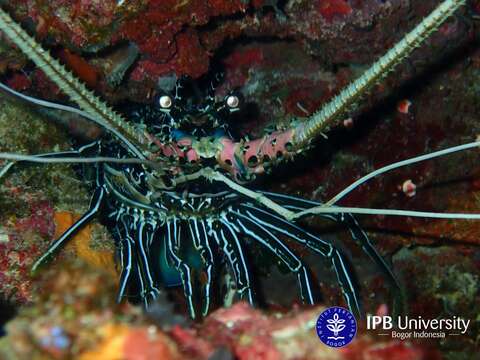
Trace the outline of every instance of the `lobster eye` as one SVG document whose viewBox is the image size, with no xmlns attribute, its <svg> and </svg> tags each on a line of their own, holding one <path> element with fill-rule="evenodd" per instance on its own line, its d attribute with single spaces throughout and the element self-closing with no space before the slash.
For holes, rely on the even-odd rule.
<svg viewBox="0 0 480 360">
<path fill-rule="evenodd" d="M 159 98 L 158 103 L 161 108 L 167 109 L 171 107 L 173 102 L 171 97 L 167 95 L 164 95 Z"/>
<path fill-rule="evenodd" d="M 228 95 L 226 99 L 226 103 L 229 108 L 233 109 L 238 108 L 240 104 L 240 100 L 238 96 L 234 95 Z"/>
</svg>

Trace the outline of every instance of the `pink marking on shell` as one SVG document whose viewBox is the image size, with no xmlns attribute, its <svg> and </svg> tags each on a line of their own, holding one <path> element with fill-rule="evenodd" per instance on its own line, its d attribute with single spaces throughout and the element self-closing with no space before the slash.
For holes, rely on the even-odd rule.
<svg viewBox="0 0 480 360">
<path fill-rule="evenodd" d="M 194 149 L 191 148 L 186 151 L 186 157 L 189 162 L 194 162 L 198 161 L 200 157 Z"/>
<path fill-rule="evenodd" d="M 181 146 L 191 147 L 192 145 L 192 139 L 188 137 L 183 137 L 185 138 L 182 138 L 178 141 L 177 142 L 178 145 Z"/>
<path fill-rule="evenodd" d="M 219 140 L 222 146 L 222 149 L 217 156 L 217 161 L 220 166 L 225 170 L 229 172 L 237 180 L 240 173 L 241 173 L 240 169 L 242 165 L 237 163 L 238 156 L 239 155 L 235 156 L 238 152 L 239 147 L 240 143 L 234 141 L 229 138 L 225 137 Z"/>
<path fill-rule="evenodd" d="M 265 156 L 267 156 L 271 159 L 274 159 L 280 156 L 288 155 L 290 151 L 287 148 L 287 144 L 292 144 L 293 130 L 291 129 L 281 132 L 275 132 L 262 138 L 246 142 L 245 145 L 246 152 L 244 153 L 243 160 L 245 165 L 248 166 L 249 159 L 253 156 L 258 157 L 258 164 L 262 164 Z"/>
<path fill-rule="evenodd" d="M 164 144 L 157 138 L 149 134 L 148 135 L 149 140 L 159 147 L 161 155 L 168 157 L 172 156 L 180 158 L 187 158 L 188 161 L 195 161 L 199 159 L 199 155 L 197 153 L 192 147 L 192 139 L 187 137 L 181 139 L 175 143 L 175 142 Z"/>
<path fill-rule="evenodd" d="M 159 148 L 161 148 L 161 152 L 164 156 L 168 157 L 172 156 L 176 156 L 183 157 L 183 154 L 178 147 L 171 144 L 166 144 L 168 145 L 163 145 Z"/>
<path fill-rule="evenodd" d="M 168 157 L 173 156 L 184 157 L 183 151 L 174 143 L 167 144 L 163 144 L 159 139 L 154 136 L 150 134 L 145 132 L 146 137 L 160 149 L 160 153 L 155 153 L 149 158 L 154 161 L 157 156 L 162 155 Z"/>
<path fill-rule="evenodd" d="M 238 143 L 237 143 L 228 138 L 225 137 L 219 140 L 221 144 L 223 147 L 221 151 L 218 155 L 217 157 L 217 161 L 221 166 L 223 168 L 227 169 L 232 166 L 235 162 L 235 150 Z"/>
<path fill-rule="evenodd" d="M 265 172 L 265 163 L 268 161 L 274 161 L 281 157 L 288 157 L 294 155 L 288 145 L 293 146 L 293 137 L 295 133 L 295 129 L 290 129 L 285 131 L 278 131 L 264 137 L 250 141 L 234 142 L 231 138 L 224 137 L 217 140 L 222 145 L 221 149 L 216 156 L 217 162 L 221 168 L 230 173 L 237 182 L 243 179 L 249 180 L 248 175 L 255 174 L 261 174 Z M 186 158 L 187 162 L 195 162 L 203 159 L 199 154 L 192 146 L 192 139 L 188 137 L 180 138 L 177 143 L 162 144 L 159 139 L 149 135 L 150 140 L 159 147 L 160 151 L 152 156 L 161 154 L 168 157 L 172 156 L 180 158 Z"/>
<path fill-rule="evenodd" d="M 275 132 L 271 134 L 255 140 L 244 142 L 234 142 L 230 139 L 224 138 L 219 141 L 224 146 L 217 156 L 217 160 L 220 166 L 238 179 L 238 175 L 244 169 L 253 174 L 262 174 L 265 170 L 264 162 L 274 160 L 281 156 L 288 156 L 292 153 L 287 149 L 289 143 L 292 144 L 292 140 L 294 133 L 294 129 L 290 129 L 282 132 Z M 237 163 L 239 159 L 242 163 Z"/>
</svg>

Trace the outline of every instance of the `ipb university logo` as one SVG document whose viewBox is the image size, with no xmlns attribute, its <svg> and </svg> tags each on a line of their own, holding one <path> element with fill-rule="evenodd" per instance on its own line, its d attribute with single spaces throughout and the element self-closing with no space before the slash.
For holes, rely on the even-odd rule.
<svg viewBox="0 0 480 360">
<path fill-rule="evenodd" d="M 316 328 L 317 333 L 321 341 L 328 346 L 333 347 L 342 347 L 350 343 L 355 336 L 357 330 L 357 326 L 355 318 L 351 312 L 341 307 L 330 307 L 321 313 L 317 321 Z"/>
</svg>

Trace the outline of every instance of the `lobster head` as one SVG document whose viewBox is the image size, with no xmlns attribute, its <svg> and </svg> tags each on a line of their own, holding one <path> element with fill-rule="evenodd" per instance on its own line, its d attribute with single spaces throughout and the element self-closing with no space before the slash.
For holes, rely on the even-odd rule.
<svg viewBox="0 0 480 360">
<path fill-rule="evenodd" d="M 216 75 L 203 92 L 200 83 L 186 77 L 179 78 L 170 91 L 161 90 L 155 97 L 154 104 L 157 115 L 152 120 L 147 122 L 147 132 L 150 136 L 150 141 L 155 144 L 158 149 L 154 155 L 171 159 L 175 162 L 174 167 L 178 173 L 196 171 L 195 165 L 211 164 L 224 170 L 231 175 L 238 182 L 247 182 L 253 179 L 256 175 L 264 172 L 268 166 L 274 165 L 277 161 L 285 155 L 289 155 L 293 133 L 292 129 L 271 132 L 260 138 L 251 140 L 240 137 L 235 137 L 229 132 L 234 123 L 235 113 L 239 113 L 244 102 L 242 95 L 237 91 L 231 91 L 220 97 L 215 94 L 215 84 L 220 82 L 221 76 Z"/>
<path fill-rule="evenodd" d="M 165 133 L 169 133 L 172 140 L 178 140 L 184 137 L 189 136 L 199 138 L 207 136 L 223 135 L 228 132 L 228 126 L 230 122 L 231 115 L 240 110 L 244 99 L 238 91 L 231 91 L 222 98 L 215 97 L 215 85 L 214 81 L 210 82 L 206 91 L 202 91 L 197 82 L 188 77 L 184 76 L 177 80 L 174 89 L 170 91 L 161 90 L 155 98 L 155 107 L 163 114 L 158 120 Z M 222 76 L 216 75 L 215 81 L 219 81 Z"/>
</svg>

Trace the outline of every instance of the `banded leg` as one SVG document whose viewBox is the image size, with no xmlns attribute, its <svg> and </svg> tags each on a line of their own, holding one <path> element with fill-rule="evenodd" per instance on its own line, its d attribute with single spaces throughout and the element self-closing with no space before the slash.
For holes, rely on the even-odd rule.
<svg viewBox="0 0 480 360">
<path fill-rule="evenodd" d="M 250 217 L 243 214 L 240 212 L 234 211 L 232 212 L 236 217 L 236 221 L 242 232 L 251 237 L 267 248 L 274 254 L 288 267 L 290 271 L 296 274 L 299 284 L 302 301 L 309 304 L 313 304 L 315 303 L 312 291 L 310 275 L 304 263 L 274 234 L 261 224 Z"/>
<path fill-rule="evenodd" d="M 121 220 L 122 228 L 118 229 L 117 233 L 119 234 L 120 261 L 122 268 L 119 283 L 119 287 L 117 295 L 117 303 L 120 303 L 125 294 L 126 289 L 130 276 L 131 272 L 134 267 L 136 268 L 136 262 L 134 259 L 132 251 L 132 245 L 134 242 L 130 235 L 128 227 L 123 216 L 122 216 Z"/>
<path fill-rule="evenodd" d="M 136 264 L 136 271 L 137 275 L 140 285 L 140 297 L 145 301 L 143 296 L 146 292 L 145 284 L 141 269 L 137 261 Z M 147 307 L 145 303 L 144 304 L 144 305 L 147 310 Z"/>
<path fill-rule="evenodd" d="M 166 245 L 167 258 L 170 258 L 176 268 L 180 273 L 185 296 L 187 303 L 188 310 L 192 319 L 195 319 L 196 315 L 193 300 L 193 290 L 191 272 L 189 265 L 182 260 L 178 255 L 178 251 L 181 243 L 181 228 L 177 227 L 177 219 L 170 220 L 169 218 L 166 225 L 167 230 Z"/>
<path fill-rule="evenodd" d="M 206 316 L 208 313 L 210 305 L 210 295 L 213 276 L 214 261 L 212 249 L 211 249 L 207 232 L 206 226 L 203 220 L 200 221 L 193 217 L 189 222 L 189 228 L 190 232 L 193 242 L 194 248 L 199 252 L 206 267 L 206 271 L 207 279 L 206 283 L 204 287 L 204 294 L 202 312 L 202 316 Z"/>
<path fill-rule="evenodd" d="M 404 301 L 403 296 L 403 292 L 396 277 L 389 266 L 375 248 L 371 242 L 367 234 L 362 229 L 353 215 L 347 213 L 343 214 L 325 214 L 321 216 L 335 222 L 340 223 L 345 225 L 350 233 L 353 239 L 372 260 L 384 275 L 393 288 L 395 301 L 398 307 L 402 310 Z M 283 206 L 290 210 L 301 211 L 313 206 L 318 206 L 320 203 L 287 195 L 265 192 L 265 195 L 272 198 Z"/>
<path fill-rule="evenodd" d="M 105 190 L 102 186 L 98 186 L 95 190 L 90 203 L 88 211 L 76 222 L 69 228 L 56 240 L 52 243 L 44 254 L 36 261 L 32 267 L 32 272 L 35 273 L 41 265 L 45 263 L 49 258 L 55 254 L 58 250 L 61 247 L 69 240 L 80 230 L 93 219 L 99 210 L 105 195 Z"/>
<path fill-rule="evenodd" d="M 139 261 L 138 261 L 141 271 L 140 276 L 144 277 L 145 285 L 145 292 L 141 294 L 144 301 L 145 306 L 147 309 L 149 302 L 149 298 L 154 301 L 159 293 L 159 289 L 155 286 L 155 282 L 152 275 L 151 271 L 151 267 L 146 249 L 153 235 L 154 228 L 149 232 L 146 228 L 147 226 L 152 227 L 152 224 L 146 224 L 142 216 L 135 225 L 137 229 L 136 237 L 138 241 L 136 242 L 138 245 L 137 250 Z"/>
<path fill-rule="evenodd" d="M 311 250 L 330 260 L 332 264 L 341 287 L 344 296 L 348 306 L 357 315 L 361 315 L 357 290 L 354 285 L 344 255 L 337 249 L 327 242 L 306 231 L 298 226 L 282 218 L 263 209 L 250 204 L 241 204 L 244 214 L 250 218 L 255 222 L 276 232 L 286 235 L 293 240 L 304 245 Z"/>
<path fill-rule="evenodd" d="M 377 251 L 371 242 L 367 234 L 362 229 L 353 215 L 346 213 L 344 214 L 328 214 L 320 215 L 323 217 L 338 223 L 344 224 L 349 231 L 353 239 L 362 249 L 376 264 L 379 268 L 387 277 L 389 281 L 396 289 L 400 291 L 400 286 L 395 276 L 380 254 Z M 320 203 L 313 201 L 298 198 L 286 195 L 271 193 L 265 193 L 267 196 L 277 198 L 274 199 L 290 210 L 299 210 L 301 211 L 313 206 L 318 206 Z"/>
<path fill-rule="evenodd" d="M 370 239 L 360 226 L 354 216 L 350 214 L 337 214 L 338 221 L 346 225 L 350 233 L 352 238 L 372 260 L 385 276 L 393 288 L 395 305 L 398 307 L 398 310 L 401 314 L 403 311 L 404 303 L 403 292 L 396 277 L 381 255 L 380 255 L 371 242 Z"/>
<path fill-rule="evenodd" d="M 214 229 L 210 223 L 210 231 L 218 245 L 226 256 L 234 276 L 237 289 L 237 292 L 241 299 L 246 299 L 250 305 L 254 306 L 254 299 L 249 272 L 244 253 L 237 234 L 239 232 L 233 226 L 230 219 L 229 219 L 224 215 L 219 219 L 222 226 L 218 229 Z"/>
</svg>

